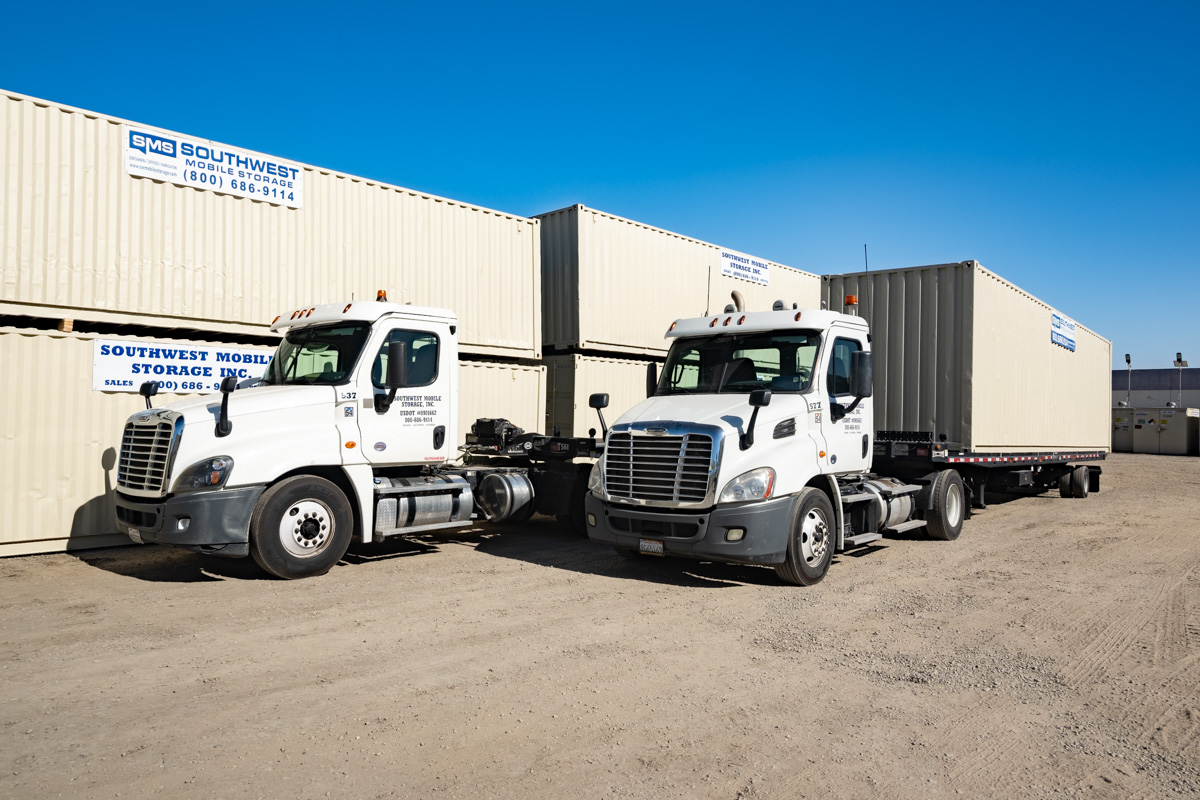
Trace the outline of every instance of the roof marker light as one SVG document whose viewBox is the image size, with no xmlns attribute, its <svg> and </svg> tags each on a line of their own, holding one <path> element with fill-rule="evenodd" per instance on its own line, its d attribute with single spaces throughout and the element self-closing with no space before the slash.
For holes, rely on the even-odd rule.
<svg viewBox="0 0 1200 800">
<path fill-rule="evenodd" d="M 797 312 L 794 318 L 796 322 L 800 321 L 802 315 L 801 312 Z"/>
<path fill-rule="evenodd" d="M 713 319 L 710 323 L 710 328 L 715 327 L 718 321 L 718 318 L 713 318 Z"/>
<path fill-rule="evenodd" d="M 298 315 L 301 312 L 297 310 L 292 313 L 290 319 L 295 320 Z"/>
<path fill-rule="evenodd" d="M 723 321 L 723 326 L 728 326 L 732 320 L 732 317 L 728 317 Z"/>
<path fill-rule="evenodd" d="M 672 331 L 676 328 L 677 324 L 677 321 L 672 323 L 671 324 L 668 330 L 668 333 Z"/>
<path fill-rule="evenodd" d="M 858 299 L 857 295 L 852 294 L 848 294 L 845 296 L 845 300 L 844 304 L 848 306 L 858 305 Z"/>
<path fill-rule="evenodd" d="M 280 319 L 281 315 L 278 315 L 272 320 L 271 325 L 273 325 Z"/>
<path fill-rule="evenodd" d="M 348 312 L 351 307 L 352 304 L 348 304 L 344 307 L 343 312 L 344 314 Z"/>
<path fill-rule="evenodd" d="M 737 324 L 740 325 L 744 323 L 746 319 L 745 315 L 743 315 L 738 319 Z"/>
</svg>

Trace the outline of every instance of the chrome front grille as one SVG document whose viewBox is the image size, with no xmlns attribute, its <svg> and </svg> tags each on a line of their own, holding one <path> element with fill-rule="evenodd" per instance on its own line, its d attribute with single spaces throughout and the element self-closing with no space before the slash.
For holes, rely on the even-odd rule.
<svg viewBox="0 0 1200 800">
<path fill-rule="evenodd" d="M 650 435 L 636 431 L 622 432 L 613 431 L 607 440 L 605 458 L 605 489 L 610 498 L 659 505 L 702 504 L 709 498 L 711 477 L 714 473 L 714 437 L 700 433 L 682 433 L 678 435 Z"/>
<path fill-rule="evenodd" d="M 126 493 L 144 496 L 160 496 L 166 493 L 173 452 L 182 428 L 182 417 L 176 414 L 149 414 L 131 420 L 125 425 L 117 471 L 117 486 Z"/>
</svg>

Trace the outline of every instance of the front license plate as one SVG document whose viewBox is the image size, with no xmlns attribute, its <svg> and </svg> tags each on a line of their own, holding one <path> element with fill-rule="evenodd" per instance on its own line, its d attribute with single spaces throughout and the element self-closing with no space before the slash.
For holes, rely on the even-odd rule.
<svg viewBox="0 0 1200 800">
<path fill-rule="evenodd" d="M 641 539 L 639 542 L 639 552 L 643 554 L 660 556 L 664 555 L 664 547 L 662 541 L 656 540 Z"/>
</svg>

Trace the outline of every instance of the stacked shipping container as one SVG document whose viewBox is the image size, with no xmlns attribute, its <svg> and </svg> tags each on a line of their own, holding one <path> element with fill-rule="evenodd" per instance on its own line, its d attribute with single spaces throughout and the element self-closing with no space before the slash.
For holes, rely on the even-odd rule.
<svg viewBox="0 0 1200 800">
<path fill-rule="evenodd" d="M 460 426 L 479 416 L 506 415 L 519 425 L 536 429 L 545 415 L 545 368 L 528 362 L 541 357 L 540 239 L 537 221 L 305 165 L 291 164 L 303 181 L 303 204 L 297 208 L 126 174 L 125 161 L 130 125 L 181 141 L 181 135 L 16 94 L 0 92 L 0 326 L 0 363 L 6 374 L 22 376 L 6 386 L 3 447 L 9 464 L 22 464 L 18 479 L 3 487 L 11 524 L 0 542 L 0 555 L 111 544 L 115 539 L 103 453 L 118 444 L 121 424 L 142 402 L 136 395 L 91 391 L 92 340 L 98 331 L 132 333 L 140 337 L 193 345 L 216 333 L 240 336 L 242 344 L 270 345 L 266 323 L 285 308 L 368 297 L 384 287 L 393 301 L 450 308 L 458 313 L 461 353 Z M 73 320 L 77 334 L 47 333 L 45 320 Z"/>
<path fill-rule="evenodd" d="M 645 397 L 646 364 L 664 359 L 669 346 L 663 334 L 673 320 L 707 314 L 710 309 L 724 309 L 735 289 L 743 295 L 749 310 L 769 310 L 777 299 L 811 309 L 820 303 L 821 281 L 817 275 L 769 262 L 764 284 L 722 273 L 722 247 L 578 205 L 536 216 L 541 223 L 543 343 L 549 354 L 551 396 L 547 404 L 547 428 L 578 436 L 599 422 L 587 404 L 590 392 L 610 392 L 609 420 L 614 418 Z"/>
</svg>

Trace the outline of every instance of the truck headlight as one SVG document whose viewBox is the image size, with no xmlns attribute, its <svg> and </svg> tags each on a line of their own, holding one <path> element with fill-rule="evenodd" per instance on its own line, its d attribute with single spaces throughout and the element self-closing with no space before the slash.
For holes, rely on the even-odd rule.
<svg viewBox="0 0 1200 800">
<path fill-rule="evenodd" d="M 598 461 L 593 467 L 589 475 L 587 486 L 588 491 L 598 495 L 603 495 L 603 479 L 602 462 Z"/>
<path fill-rule="evenodd" d="M 764 467 L 749 471 L 739 476 L 728 483 L 721 492 L 718 503 L 730 503 L 763 500 L 771 496 L 776 475 L 773 469 L 768 467 Z"/>
<path fill-rule="evenodd" d="M 174 493 L 181 493 L 209 489 L 215 489 L 223 487 L 226 483 L 232 470 L 234 462 L 230 456 L 216 456 L 196 463 L 183 470 L 174 483 Z"/>
</svg>

